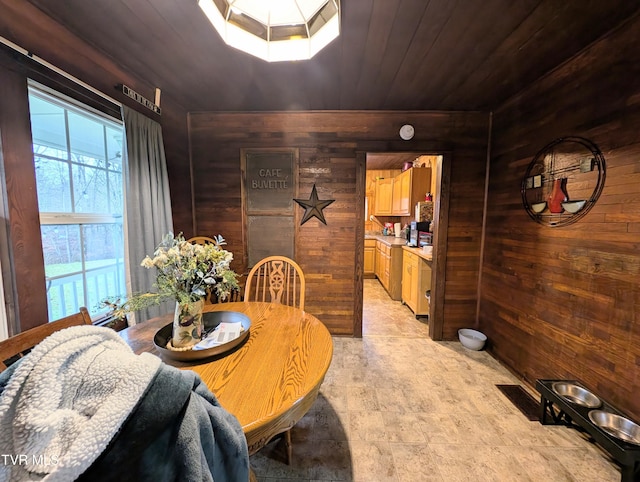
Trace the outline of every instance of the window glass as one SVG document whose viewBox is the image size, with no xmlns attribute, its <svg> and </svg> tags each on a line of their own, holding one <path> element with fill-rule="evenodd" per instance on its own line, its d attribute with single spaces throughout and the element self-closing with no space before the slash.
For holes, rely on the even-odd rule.
<svg viewBox="0 0 640 482">
<path fill-rule="evenodd" d="M 99 169 L 79 164 L 72 165 L 73 175 L 73 184 L 74 188 L 75 212 L 82 213 L 108 213 L 109 202 L 107 180 L 107 173 L 105 169 Z"/>
<path fill-rule="evenodd" d="M 95 319 L 107 311 L 99 307 L 100 301 L 112 295 L 125 292 L 124 241 L 122 221 L 123 215 L 122 155 L 124 143 L 123 125 L 114 120 L 97 114 L 87 107 L 50 91 L 30 85 L 29 96 L 38 199 L 48 301 L 49 320 L 53 321 L 78 311 L 81 306 L 86 306 Z"/>
<path fill-rule="evenodd" d="M 122 151 L 123 147 L 122 142 L 122 129 L 115 129 L 107 126 L 106 132 L 107 154 L 107 159 L 108 163 L 107 168 L 120 172 L 122 171 Z"/>
<path fill-rule="evenodd" d="M 46 155 L 54 157 L 62 157 L 66 159 L 67 149 L 67 140 L 65 126 L 65 111 L 62 107 L 34 96 L 30 96 L 31 127 L 34 146 L 49 150 Z"/>
<path fill-rule="evenodd" d="M 122 224 L 115 223 L 111 224 L 92 224 L 83 226 L 83 247 L 86 266 L 85 273 L 87 288 L 88 305 L 97 305 L 105 298 L 125 291 L 124 268 L 124 257 Z"/>
<path fill-rule="evenodd" d="M 109 171 L 108 175 L 109 189 L 109 212 L 123 212 L 123 180 L 121 172 L 117 172 Z"/>
<path fill-rule="evenodd" d="M 36 153 L 37 149 L 34 144 L 34 155 L 37 187 L 38 203 L 40 212 L 72 212 L 70 182 L 70 174 L 69 170 L 70 166 L 68 162 L 41 156 Z"/>
<path fill-rule="evenodd" d="M 73 112 L 69 112 L 68 117 L 69 137 L 72 155 L 76 156 L 85 163 L 92 165 L 97 165 L 100 161 L 104 162 L 106 154 L 105 137 L 105 126 L 99 122 L 84 115 L 80 115 Z"/>
<path fill-rule="evenodd" d="M 79 225 L 41 225 L 41 232 L 45 265 L 45 274 L 47 279 L 82 271 L 82 263 L 80 233 Z"/>
</svg>

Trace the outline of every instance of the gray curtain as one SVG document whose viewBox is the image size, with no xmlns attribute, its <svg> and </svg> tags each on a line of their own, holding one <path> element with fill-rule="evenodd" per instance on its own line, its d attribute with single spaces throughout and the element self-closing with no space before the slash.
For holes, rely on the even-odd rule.
<svg viewBox="0 0 640 482">
<path fill-rule="evenodd" d="M 146 255 L 152 256 L 156 246 L 160 243 L 164 235 L 173 229 L 170 194 L 161 126 L 153 120 L 123 105 L 123 116 L 125 127 L 127 162 L 125 181 L 126 219 L 131 290 L 135 293 L 152 291 L 156 276 L 156 269 L 146 269 L 139 265 Z M 174 311 L 175 302 L 167 302 L 162 305 L 137 312 L 133 318 L 138 322 Z"/>
</svg>

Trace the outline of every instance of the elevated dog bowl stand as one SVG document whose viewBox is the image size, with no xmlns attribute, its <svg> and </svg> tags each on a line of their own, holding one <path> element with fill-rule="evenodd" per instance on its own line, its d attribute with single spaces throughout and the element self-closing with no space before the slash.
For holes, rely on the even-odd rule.
<svg viewBox="0 0 640 482">
<path fill-rule="evenodd" d="M 536 389 L 541 395 L 541 411 L 540 422 L 544 425 L 564 425 L 587 432 L 597 444 L 609 453 L 612 458 L 621 466 L 621 482 L 632 482 L 640 480 L 640 446 L 625 442 L 607 433 L 594 424 L 589 418 L 588 413 L 594 409 L 571 403 L 553 391 L 552 384 L 556 382 L 566 382 L 580 385 L 580 382 L 573 380 L 540 380 L 536 381 Z M 597 409 L 624 416 L 623 414 L 603 401 L 602 406 Z"/>
</svg>

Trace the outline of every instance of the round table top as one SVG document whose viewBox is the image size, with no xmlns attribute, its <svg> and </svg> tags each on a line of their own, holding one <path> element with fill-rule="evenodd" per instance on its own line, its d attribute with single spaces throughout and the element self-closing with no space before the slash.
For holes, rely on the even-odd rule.
<svg viewBox="0 0 640 482">
<path fill-rule="evenodd" d="M 169 365 L 196 371 L 224 408 L 236 416 L 244 430 L 251 454 L 256 451 L 278 433 L 288 430 L 304 415 L 314 401 L 332 359 L 333 347 L 331 336 L 322 322 L 312 315 L 299 309 L 279 304 L 256 302 L 240 302 L 206 305 L 204 311 L 234 311 L 246 314 L 251 320 L 250 334 L 246 341 L 229 353 L 194 362 L 182 362 L 163 357 L 163 361 Z M 118 333 L 136 353 L 150 352 L 160 356 L 153 343 L 153 337 L 158 330 L 172 321 L 172 316 L 168 315 L 137 324 Z"/>
</svg>

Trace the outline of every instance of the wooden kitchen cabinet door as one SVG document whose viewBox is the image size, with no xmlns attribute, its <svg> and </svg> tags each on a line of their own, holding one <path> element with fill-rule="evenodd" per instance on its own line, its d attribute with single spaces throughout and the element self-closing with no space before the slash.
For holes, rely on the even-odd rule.
<svg viewBox="0 0 640 482">
<path fill-rule="evenodd" d="M 393 178 L 386 178 L 384 179 L 379 179 L 376 183 L 375 208 L 375 215 L 392 215 L 392 204 L 393 182 Z"/>
<path fill-rule="evenodd" d="M 411 215 L 410 211 L 411 207 L 411 190 L 413 169 L 406 170 L 394 179 L 393 200 L 393 215 L 403 216 L 407 216 Z"/>
<path fill-rule="evenodd" d="M 364 253 L 364 275 L 370 277 L 374 275 L 375 271 L 376 245 L 376 240 L 365 240 Z"/>
<path fill-rule="evenodd" d="M 406 251 L 403 251 L 403 260 L 402 283 L 402 300 L 405 304 L 409 305 L 411 297 L 412 281 L 412 267 L 411 260 L 412 254 Z"/>
</svg>

